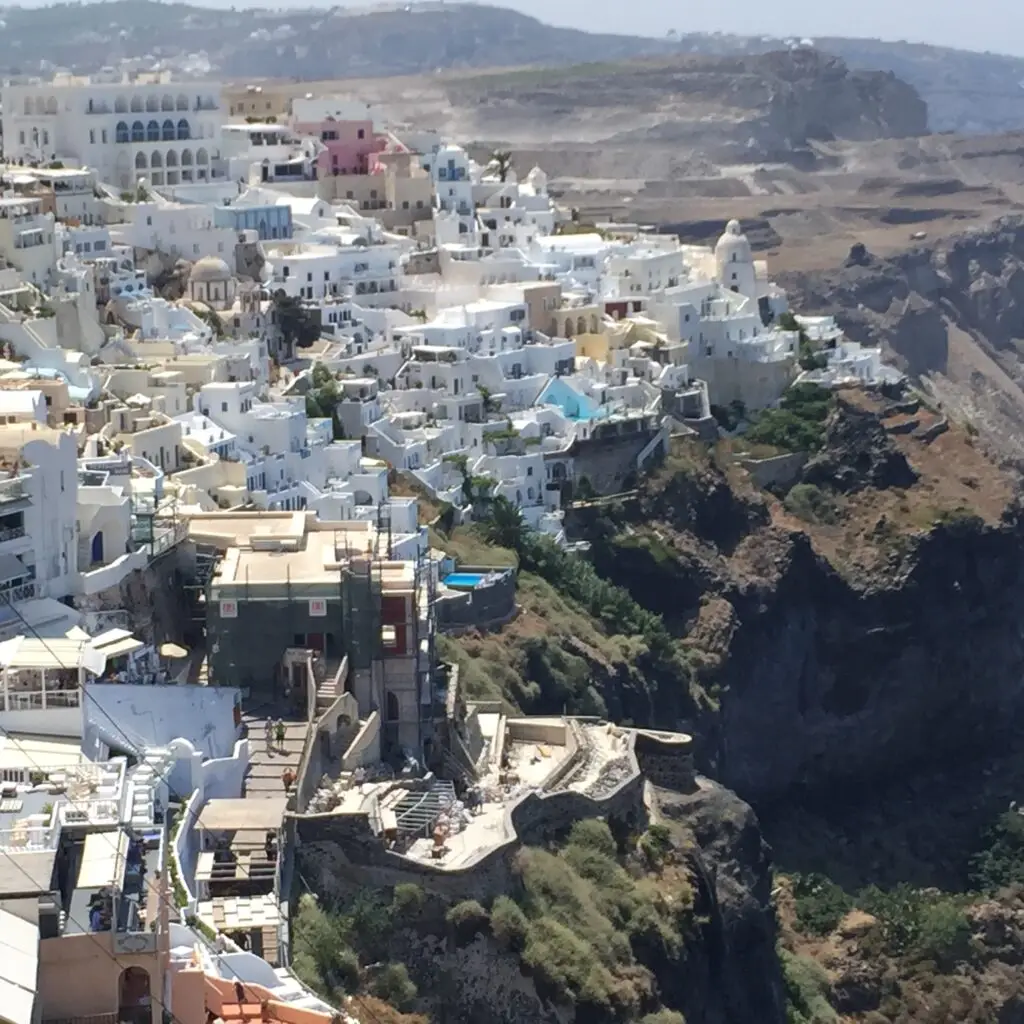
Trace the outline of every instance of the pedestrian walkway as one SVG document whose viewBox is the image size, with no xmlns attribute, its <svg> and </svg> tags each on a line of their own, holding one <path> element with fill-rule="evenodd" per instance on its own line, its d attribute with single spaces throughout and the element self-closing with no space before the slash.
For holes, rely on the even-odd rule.
<svg viewBox="0 0 1024 1024">
<path fill-rule="evenodd" d="M 243 796 L 253 798 L 278 797 L 284 792 L 283 773 L 288 768 L 297 774 L 308 726 L 304 719 L 264 714 L 269 710 L 264 708 L 256 715 L 243 714 L 243 721 L 247 724 L 250 743 L 250 762 L 243 785 Z M 266 738 L 266 725 L 277 721 L 279 717 L 285 724 L 285 737 L 283 743 L 279 745 L 275 734 L 268 746 Z"/>
</svg>

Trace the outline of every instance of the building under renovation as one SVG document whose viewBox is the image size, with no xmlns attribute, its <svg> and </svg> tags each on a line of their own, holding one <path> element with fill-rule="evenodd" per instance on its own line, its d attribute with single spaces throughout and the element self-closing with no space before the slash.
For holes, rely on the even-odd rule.
<svg viewBox="0 0 1024 1024">
<path fill-rule="evenodd" d="M 414 560 L 389 560 L 386 543 L 371 522 L 326 523 L 305 512 L 245 512 L 196 515 L 191 519 L 190 536 L 197 546 L 214 553 L 204 594 L 209 683 L 238 686 L 248 692 L 249 706 L 292 699 L 300 712 L 308 691 L 292 673 L 299 671 L 294 651 L 314 651 L 320 678 L 334 678 L 343 659 L 348 658 L 348 687 L 359 703 L 360 718 L 377 711 L 383 724 L 382 736 L 386 750 L 404 749 L 422 758 L 429 740 L 434 709 L 433 666 L 433 615 L 435 578 L 426 553 Z"/>
</svg>

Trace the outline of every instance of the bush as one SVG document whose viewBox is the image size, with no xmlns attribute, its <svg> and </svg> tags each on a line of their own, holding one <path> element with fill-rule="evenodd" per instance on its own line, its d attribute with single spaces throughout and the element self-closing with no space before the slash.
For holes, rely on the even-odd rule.
<svg viewBox="0 0 1024 1024">
<path fill-rule="evenodd" d="M 833 398 L 826 389 L 814 384 L 796 384 L 783 395 L 778 408 L 763 411 L 757 415 L 744 436 L 750 441 L 773 446 L 788 451 L 815 451 L 821 447 L 824 436 L 824 425 L 832 406 Z"/>
<path fill-rule="evenodd" d="M 787 1024 L 832 1024 L 838 1019 L 827 998 L 829 987 L 828 977 L 823 968 L 810 958 L 794 954 L 783 948 L 779 948 L 778 952 L 787 1002 Z"/>
<path fill-rule="evenodd" d="M 638 841 L 638 847 L 652 867 L 660 867 L 673 851 L 674 847 L 671 830 L 663 824 L 656 823 L 649 826 Z"/>
<path fill-rule="evenodd" d="M 392 963 L 387 965 L 375 975 L 370 986 L 374 995 L 384 1000 L 403 1012 L 409 1010 L 415 1002 L 418 992 L 404 964 Z"/>
<path fill-rule="evenodd" d="M 883 939 L 890 954 L 929 958 L 943 965 L 966 952 L 966 942 L 969 935 L 969 923 L 963 908 L 963 900 L 953 896 L 916 889 L 904 882 L 886 892 L 874 886 L 862 891 L 857 900 L 858 906 L 879 919 Z"/>
<path fill-rule="evenodd" d="M 509 950 L 521 951 L 525 945 L 529 927 L 528 919 L 520 906 L 507 896 L 499 896 L 493 902 L 490 915 L 490 924 L 493 936 L 502 947 Z"/>
<path fill-rule="evenodd" d="M 815 485 L 801 483 L 794 486 L 785 497 L 783 505 L 789 513 L 809 523 L 834 523 L 836 518 L 836 507 L 827 494 Z"/>
<path fill-rule="evenodd" d="M 346 994 L 358 993 L 361 983 L 361 975 L 358 957 L 350 948 L 340 948 L 335 956 L 334 973 L 340 986 Z"/>
<path fill-rule="evenodd" d="M 425 896 L 421 887 L 412 883 L 400 883 L 394 887 L 391 906 L 392 912 L 397 919 L 407 922 L 412 921 L 419 917 L 423 909 L 425 901 Z"/>
<path fill-rule="evenodd" d="M 981 891 L 992 892 L 1011 885 L 1024 885 L 1024 816 L 1016 810 L 1008 810 L 1002 814 L 986 835 L 984 849 L 972 859 L 971 868 L 972 881 Z"/>
<path fill-rule="evenodd" d="M 613 980 L 609 971 L 600 961 L 593 947 L 567 927 L 550 917 L 543 917 L 531 924 L 526 946 L 523 953 L 523 960 L 532 971 L 539 984 L 549 989 L 557 1000 L 564 1002 L 583 1001 L 610 1008 Z"/>
<path fill-rule="evenodd" d="M 641 1024 L 686 1024 L 684 1016 L 680 1013 L 676 1011 L 663 1008 L 659 1010 L 645 1015 L 641 1020 Z"/>
<path fill-rule="evenodd" d="M 793 890 L 798 924 L 803 931 L 817 935 L 826 935 L 834 931 L 840 921 L 853 906 L 853 900 L 842 888 L 824 876 L 815 873 L 794 878 Z"/>
<path fill-rule="evenodd" d="M 971 930 L 965 909 L 951 898 L 945 898 L 923 908 L 921 915 L 919 933 L 915 952 L 932 960 L 942 967 L 948 967 L 967 954 Z"/>
<path fill-rule="evenodd" d="M 488 927 L 489 919 L 487 912 L 483 906 L 476 900 L 465 900 L 451 907 L 446 914 L 446 922 L 454 931 L 458 942 L 466 942 Z"/>
<path fill-rule="evenodd" d="M 615 840 L 607 823 L 600 819 L 593 818 L 580 820 L 574 823 L 571 829 L 568 842 L 570 846 L 575 846 L 593 850 L 608 857 L 615 858 L 617 851 Z"/>
</svg>

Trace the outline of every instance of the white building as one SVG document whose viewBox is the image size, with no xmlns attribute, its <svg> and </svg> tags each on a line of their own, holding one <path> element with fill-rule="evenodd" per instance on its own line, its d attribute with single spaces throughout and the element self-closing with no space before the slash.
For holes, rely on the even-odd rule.
<svg viewBox="0 0 1024 1024">
<path fill-rule="evenodd" d="M 100 180 L 122 190 L 132 188 L 141 176 L 157 185 L 207 179 L 214 174 L 213 164 L 219 159 L 220 129 L 223 118 L 220 84 L 209 82 L 174 82 L 163 72 L 116 79 L 62 75 L 47 83 L 3 87 L 2 94 L 4 150 L 8 160 L 42 163 L 58 160 L 66 165 L 94 168 Z"/>
<path fill-rule="evenodd" d="M 0 198 L 0 256 L 21 272 L 25 279 L 40 287 L 46 287 L 52 284 L 57 260 L 54 219 L 52 214 L 42 212 L 42 200 L 30 197 L 6 195 Z"/>
</svg>

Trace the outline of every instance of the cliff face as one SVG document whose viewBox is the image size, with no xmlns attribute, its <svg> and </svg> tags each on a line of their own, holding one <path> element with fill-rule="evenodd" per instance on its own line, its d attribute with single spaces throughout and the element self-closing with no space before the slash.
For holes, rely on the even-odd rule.
<svg viewBox="0 0 1024 1024">
<path fill-rule="evenodd" d="M 804 467 L 804 496 L 815 495 L 820 516 L 753 488 L 725 451 L 706 463 L 671 463 L 610 531 L 607 522 L 583 524 L 600 569 L 666 618 L 688 648 L 710 703 L 695 725 L 709 773 L 756 804 L 798 791 L 857 784 L 991 743 L 1024 707 L 1024 637 L 1019 579 L 1024 571 L 1024 527 L 1011 506 L 1012 483 L 981 454 L 974 438 L 955 428 L 936 435 L 941 422 L 915 402 L 887 402 L 852 393 L 841 397 L 826 430 L 823 450 Z"/>
<path fill-rule="evenodd" d="M 905 372 L 923 381 L 943 402 L 953 415 L 974 421 L 1005 458 L 1024 459 L 1024 360 L 1019 345 L 1024 336 L 1024 217 L 1003 218 L 986 230 L 974 231 L 885 260 L 864 252 L 853 254 L 845 267 L 822 273 L 784 275 L 780 282 L 788 291 L 795 306 L 809 312 L 832 312 L 852 339 L 873 345 L 881 342 Z"/>
</svg>

